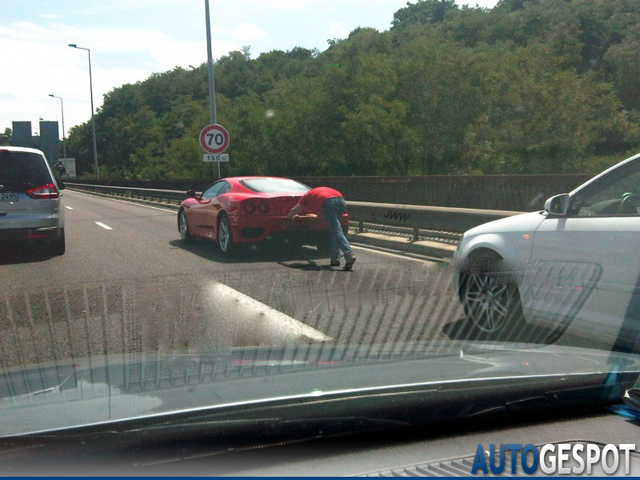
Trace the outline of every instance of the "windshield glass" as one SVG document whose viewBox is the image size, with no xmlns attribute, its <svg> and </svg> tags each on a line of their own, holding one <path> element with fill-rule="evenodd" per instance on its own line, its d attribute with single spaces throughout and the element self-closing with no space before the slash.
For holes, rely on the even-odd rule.
<svg viewBox="0 0 640 480">
<path fill-rule="evenodd" d="M 309 190 L 310 188 L 296 181 L 286 179 L 268 178 L 263 179 L 247 179 L 241 181 L 242 185 L 257 193 L 275 193 L 280 192 L 303 193 Z"/>
<path fill-rule="evenodd" d="M 0 44 L 4 53 L 0 94 L 0 440 L 32 434 L 74 436 L 140 432 L 141 442 L 158 439 L 163 429 L 197 439 L 213 416 L 226 432 L 242 430 L 247 449 L 272 432 L 298 440 L 333 434 L 325 425 L 307 436 L 296 429 L 304 418 L 354 431 L 361 427 L 459 422 L 461 431 L 491 413 L 536 422 L 545 409 L 561 418 L 576 405 L 595 409 L 622 402 L 640 372 L 640 64 L 640 0 L 285 0 L 147 2 L 82 0 L 0 2 Z M 211 434 L 223 453 L 236 447 Z"/>
<path fill-rule="evenodd" d="M 0 183 L 9 184 L 35 184 L 42 185 L 51 181 L 50 175 L 46 167 L 45 160 L 38 154 L 23 152 L 11 152 L 0 149 Z"/>
</svg>

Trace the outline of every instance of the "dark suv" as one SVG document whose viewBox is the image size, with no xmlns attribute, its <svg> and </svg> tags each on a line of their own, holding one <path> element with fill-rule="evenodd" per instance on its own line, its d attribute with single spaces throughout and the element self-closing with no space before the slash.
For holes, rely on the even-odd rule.
<svg viewBox="0 0 640 480">
<path fill-rule="evenodd" d="M 60 190 L 65 186 L 57 183 L 43 153 L 39 150 L 29 148 L 1 146 L 0 151 L 0 245 L 7 246 L 17 243 L 48 243 L 52 255 L 62 255 L 65 251 L 64 212 L 62 208 Z"/>
</svg>

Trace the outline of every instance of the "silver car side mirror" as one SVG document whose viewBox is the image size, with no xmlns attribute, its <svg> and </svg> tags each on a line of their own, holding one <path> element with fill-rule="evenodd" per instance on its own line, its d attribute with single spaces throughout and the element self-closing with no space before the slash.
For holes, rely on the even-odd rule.
<svg viewBox="0 0 640 480">
<path fill-rule="evenodd" d="M 569 194 L 564 193 L 550 197 L 544 204 L 544 208 L 548 213 L 552 215 L 563 216 L 567 216 L 572 203 L 571 198 Z"/>
</svg>

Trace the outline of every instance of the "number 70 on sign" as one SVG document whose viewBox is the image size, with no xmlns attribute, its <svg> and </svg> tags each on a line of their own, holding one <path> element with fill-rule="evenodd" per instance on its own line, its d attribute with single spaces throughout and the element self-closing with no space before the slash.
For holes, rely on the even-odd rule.
<svg viewBox="0 0 640 480">
<path fill-rule="evenodd" d="M 205 127 L 201 132 L 199 138 L 200 143 L 205 152 L 212 154 L 221 154 L 229 147 L 229 135 L 227 131 L 223 126 L 216 124 L 212 124 Z"/>
</svg>

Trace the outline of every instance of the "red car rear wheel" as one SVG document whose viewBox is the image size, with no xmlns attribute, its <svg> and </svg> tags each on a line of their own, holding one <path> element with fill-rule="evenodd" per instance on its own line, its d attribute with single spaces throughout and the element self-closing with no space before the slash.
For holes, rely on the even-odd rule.
<svg viewBox="0 0 640 480">
<path fill-rule="evenodd" d="M 231 255 L 234 249 L 233 236 L 229 220 L 227 216 L 223 214 L 218 222 L 218 242 L 221 252 L 226 255 Z"/>
<path fill-rule="evenodd" d="M 189 242 L 192 238 L 187 223 L 186 214 L 184 210 L 180 210 L 178 217 L 178 227 L 182 241 Z"/>
</svg>

